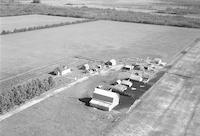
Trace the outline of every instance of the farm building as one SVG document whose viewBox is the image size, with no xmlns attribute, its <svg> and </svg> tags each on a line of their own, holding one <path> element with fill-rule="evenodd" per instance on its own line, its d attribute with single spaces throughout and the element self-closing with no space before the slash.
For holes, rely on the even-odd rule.
<svg viewBox="0 0 200 136">
<path fill-rule="evenodd" d="M 89 64 L 85 64 L 81 66 L 80 69 L 85 70 L 89 70 L 90 68 Z"/>
<path fill-rule="evenodd" d="M 159 58 L 154 58 L 153 62 L 156 64 L 161 64 L 162 62 L 163 61 Z"/>
<path fill-rule="evenodd" d="M 121 93 L 125 91 L 126 89 L 127 91 L 127 86 L 121 84 L 117 84 L 113 86 L 112 87 L 112 91 L 114 92 Z"/>
<path fill-rule="evenodd" d="M 115 59 L 112 59 L 108 61 L 104 64 L 110 66 L 115 66 L 117 63 Z"/>
<path fill-rule="evenodd" d="M 106 84 L 102 85 L 99 85 L 95 88 L 103 89 L 101 90 L 111 91 L 111 86 Z"/>
<path fill-rule="evenodd" d="M 117 80 L 116 82 L 117 84 L 121 84 L 121 80 Z"/>
<path fill-rule="evenodd" d="M 133 85 L 132 82 L 131 82 L 128 80 L 122 80 L 121 84 L 127 86 L 127 87 L 131 87 Z"/>
<path fill-rule="evenodd" d="M 162 62 L 158 65 L 162 66 L 166 66 L 168 64 L 166 62 Z"/>
<path fill-rule="evenodd" d="M 150 78 L 150 75 L 146 73 L 143 73 L 142 78 L 143 78 L 143 82 L 148 82 Z"/>
<path fill-rule="evenodd" d="M 71 69 L 66 66 L 60 66 L 62 67 L 58 67 L 52 72 L 56 75 L 58 75 L 62 76 L 67 74 L 71 72 Z"/>
<path fill-rule="evenodd" d="M 108 111 L 110 111 L 119 104 L 119 100 L 120 98 L 119 94 L 112 92 L 97 88 L 95 88 L 95 91 L 93 93 L 92 100 L 90 101 L 90 105 L 97 108 Z"/>
<path fill-rule="evenodd" d="M 133 67 L 135 71 L 136 70 L 143 70 L 145 68 L 143 66 L 139 64 L 132 65 L 135 67 Z"/>
<path fill-rule="evenodd" d="M 131 74 L 129 78 L 130 80 L 142 82 L 143 80 L 143 78 L 141 76 L 133 74 Z"/>
<path fill-rule="evenodd" d="M 102 67 L 102 65 L 97 65 L 96 67 L 99 69 L 103 68 Z"/>
<path fill-rule="evenodd" d="M 125 65 L 125 67 L 124 65 L 122 69 L 125 70 L 131 70 L 135 67 L 130 65 Z"/>
</svg>

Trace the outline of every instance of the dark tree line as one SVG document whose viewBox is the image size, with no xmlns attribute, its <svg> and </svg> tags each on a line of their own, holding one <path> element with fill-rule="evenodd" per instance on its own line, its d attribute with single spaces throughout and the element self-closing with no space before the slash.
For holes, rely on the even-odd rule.
<svg viewBox="0 0 200 136">
<path fill-rule="evenodd" d="M 21 85 L 14 86 L 11 90 L 4 92 L 0 93 L 0 114 L 2 114 L 7 111 L 8 111 L 12 108 L 17 105 L 20 105 L 33 98 L 36 96 L 38 96 L 43 93 L 49 90 L 55 86 L 55 82 L 53 78 L 51 77 L 47 77 L 49 78 L 41 80 L 39 79 L 35 79 L 31 81 Z"/>
</svg>

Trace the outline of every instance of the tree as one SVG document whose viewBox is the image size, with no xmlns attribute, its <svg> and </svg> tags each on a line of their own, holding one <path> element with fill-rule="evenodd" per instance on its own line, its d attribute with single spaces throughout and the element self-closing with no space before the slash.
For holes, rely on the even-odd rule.
<svg viewBox="0 0 200 136">
<path fill-rule="evenodd" d="M 0 94 L 0 114 L 2 114 L 5 110 L 5 106 L 4 108 L 5 102 L 5 98 L 3 94 Z"/>
<path fill-rule="evenodd" d="M 40 0 L 33 0 L 33 3 L 40 3 Z"/>
<path fill-rule="evenodd" d="M 55 82 L 53 78 L 54 77 L 49 76 L 51 77 L 48 77 L 48 80 L 50 87 L 51 88 L 55 86 Z"/>
<path fill-rule="evenodd" d="M 9 102 L 10 106 L 9 104 L 10 107 L 8 108 L 11 108 L 15 106 L 14 99 L 14 93 L 11 91 L 9 91 L 7 92 L 5 97 L 8 97 Z"/>
<path fill-rule="evenodd" d="M 43 83 L 43 82 L 40 81 L 42 80 L 38 80 L 39 90 L 40 88 L 40 94 L 44 93 L 45 91 L 45 87 Z"/>
<path fill-rule="evenodd" d="M 45 89 L 45 91 L 47 91 L 51 88 L 50 87 L 49 83 L 47 79 L 44 79 L 43 82 Z"/>
<path fill-rule="evenodd" d="M 20 103 L 24 103 L 26 101 L 26 97 L 27 95 L 25 89 L 25 87 L 24 89 L 22 85 L 18 85 L 18 87 L 17 87 L 20 95 L 19 100 Z"/>
<path fill-rule="evenodd" d="M 34 80 L 35 82 L 36 90 L 35 95 L 38 96 L 40 95 L 40 89 L 39 84 L 40 80 L 38 79 Z"/>
<path fill-rule="evenodd" d="M 11 91 L 13 92 L 14 97 L 14 101 L 15 105 L 20 105 L 21 104 L 20 97 L 20 92 L 19 92 L 17 87 L 13 87 Z"/>
<path fill-rule="evenodd" d="M 32 95 L 32 86 L 30 82 L 26 85 L 26 97 L 28 100 L 32 98 L 33 98 Z"/>
</svg>

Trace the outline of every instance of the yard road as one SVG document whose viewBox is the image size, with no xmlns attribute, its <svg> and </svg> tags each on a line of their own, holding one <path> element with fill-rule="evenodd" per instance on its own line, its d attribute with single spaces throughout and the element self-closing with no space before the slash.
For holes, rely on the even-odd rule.
<svg viewBox="0 0 200 136">
<path fill-rule="evenodd" d="M 108 134 L 111 136 L 132 136 L 130 135 L 139 136 L 199 136 L 200 132 L 200 41 L 195 46 L 186 53 L 172 68 L 169 72 L 165 74 L 159 82 L 150 89 L 148 94 L 144 95 L 142 100 L 132 111 L 129 116 L 118 125 L 112 129 L 112 131 Z"/>
</svg>

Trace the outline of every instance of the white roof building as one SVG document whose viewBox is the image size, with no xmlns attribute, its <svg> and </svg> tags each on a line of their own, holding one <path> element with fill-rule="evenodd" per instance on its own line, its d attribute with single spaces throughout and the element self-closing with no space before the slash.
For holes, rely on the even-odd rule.
<svg viewBox="0 0 200 136">
<path fill-rule="evenodd" d="M 83 66 L 84 70 L 89 70 L 90 69 L 89 64 L 84 64 Z"/>
<path fill-rule="evenodd" d="M 133 85 L 132 82 L 131 82 L 127 80 L 122 80 L 121 84 L 127 86 L 127 87 L 131 87 Z"/>
<path fill-rule="evenodd" d="M 161 62 L 163 61 L 159 58 L 154 58 L 154 62 L 157 64 L 163 63 Z"/>
<path fill-rule="evenodd" d="M 71 71 L 71 69 L 70 68 L 66 68 L 68 69 L 64 69 L 63 72 L 62 70 L 60 74 L 63 75 L 69 74 Z"/>
<path fill-rule="evenodd" d="M 66 66 L 60 66 L 62 67 L 57 67 L 54 71 L 55 74 L 58 75 L 62 76 L 67 74 L 71 72 L 71 69 Z"/>
<path fill-rule="evenodd" d="M 121 84 L 117 84 L 117 85 L 112 86 L 112 91 L 114 92 L 121 93 L 125 91 L 126 89 L 127 91 L 127 86 Z"/>
<path fill-rule="evenodd" d="M 143 80 L 143 78 L 141 76 L 133 74 L 131 74 L 129 78 L 131 80 L 142 82 Z"/>
<path fill-rule="evenodd" d="M 110 60 L 105 63 L 106 65 L 115 66 L 117 63 L 115 59 L 112 59 Z"/>
<path fill-rule="evenodd" d="M 110 61 L 112 64 L 112 66 L 115 66 L 117 63 L 115 59 L 111 59 Z"/>
<path fill-rule="evenodd" d="M 124 65 L 122 69 L 129 70 L 131 70 L 135 67 L 130 65 L 125 65 L 125 67 Z"/>
<path fill-rule="evenodd" d="M 119 94 L 112 92 L 104 90 L 99 88 L 95 88 L 95 92 L 94 90 L 93 95 L 91 102 L 90 100 L 90 105 L 97 108 L 108 111 L 110 111 L 119 104 L 119 100 L 120 98 Z"/>
</svg>

